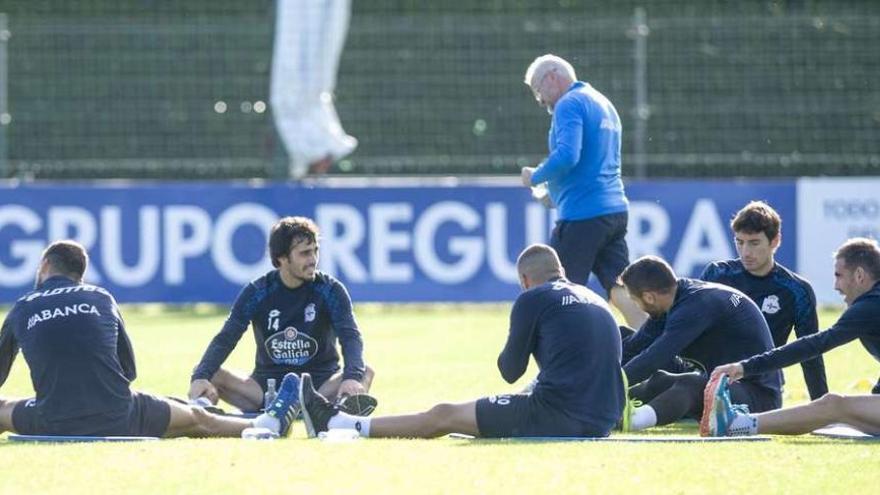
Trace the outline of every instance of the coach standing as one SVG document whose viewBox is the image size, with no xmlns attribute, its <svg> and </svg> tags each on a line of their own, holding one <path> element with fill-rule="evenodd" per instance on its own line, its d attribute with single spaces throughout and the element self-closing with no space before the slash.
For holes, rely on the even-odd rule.
<svg viewBox="0 0 880 495">
<path fill-rule="evenodd" d="M 551 201 L 558 207 L 558 221 L 552 233 L 551 244 L 559 254 L 568 280 L 586 285 L 591 271 L 596 275 L 612 302 L 621 312 L 630 326 L 638 329 L 647 317 L 631 301 L 617 279 L 629 262 L 629 254 L 625 238 L 628 218 L 628 204 L 620 174 L 621 137 L 622 127 L 616 110 L 611 102 L 588 83 L 578 81 L 573 67 L 564 59 L 550 54 L 537 57 L 527 69 L 524 81 L 531 89 L 537 102 L 552 115 L 549 137 L 549 157 L 536 167 L 524 167 L 521 172 L 522 182 L 527 188 L 546 183 Z"/>
</svg>

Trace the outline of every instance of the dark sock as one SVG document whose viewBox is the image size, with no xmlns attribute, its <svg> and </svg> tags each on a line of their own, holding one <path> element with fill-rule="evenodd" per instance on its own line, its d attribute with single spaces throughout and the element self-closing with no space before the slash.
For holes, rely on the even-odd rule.
<svg viewBox="0 0 880 495">
<path fill-rule="evenodd" d="M 703 392 L 708 379 L 704 375 L 697 373 L 687 373 L 668 376 L 673 378 L 673 384 L 664 391 L 650 400 L 649 404 L 657 414 L 657 425 L 669 424 L 686 417 L 699 417 L 702 412 L 703 400 Z"/>
</svg>

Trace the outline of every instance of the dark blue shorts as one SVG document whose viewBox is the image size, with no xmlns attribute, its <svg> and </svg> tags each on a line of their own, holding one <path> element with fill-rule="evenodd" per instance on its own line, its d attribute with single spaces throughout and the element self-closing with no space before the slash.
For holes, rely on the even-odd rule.
<svg viewBox="0 0 880 495">
<path fill-rule="evenodd" d="M 567 279 L 576 283 L 586 285 L 591 272 L 595 274 L 604 289 L 608 291 L 617 285 L 617 279 L 629 263 L 629 253 L 625 238 L 627 232 L 628 212 L 621 212 L 583 220 L 571 221 L 558 221 L 551 235 L 551 245 L 557 252 L 565 270 Z"/>
<path fill-rule="evenodd" d="M 170 407 L 166 400 L 149 394 L 132 391 L 132 398 L 128 411 L 120 414 L 98 414 L 56 421 L 45 421 L 33 399 L 19 402 L 13 410 L 12 420 L 15 431 L 20 434 L 33 435 L 72 435 L 95 436 L 138 436 L 161 437 L 167 430 L 170 420 Z"/>
<path fill-rule="evenodd" d="M 250 378 L 257 382 L 265 394 L 267 387 L 267 380 L 271 378 L 276 380 L 276 390 L 280 387 L 281 382 L 288 371 L 262 371 L 254 370 L 251 375 Z M 308 371 L 311 377 L 316 390 L 334 375 L 340 371 L 338 369 L 334 371 Z"/>
<path fill-rule="evenodd" d="M 561 411 L 544 404 L 528 394 L 514 394 L 490 396 L 476 401 L 476 417 L 480 437 L 491 438 L 552 436 L 569 437 L 607 437 L 608 432 L 598 431 L 589 425 L 570 417 Z"/>
</svg>

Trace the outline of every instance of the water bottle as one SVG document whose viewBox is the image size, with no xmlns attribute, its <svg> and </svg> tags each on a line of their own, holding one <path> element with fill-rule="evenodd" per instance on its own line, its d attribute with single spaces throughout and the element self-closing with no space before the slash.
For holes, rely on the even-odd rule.
<svg viewBox="0 0 880 495">
<path fill-rule="evenodd" d="M 256 427 L 250 427 L 242 430 L 241 436 L 243 439 L 254 440 L 273 440 L 279 438 L 279 435 L 272 431 L 266 428 Z"/>
<path fill-rule="evenodd" d="M 276 387 L 276 380 L 273 378 L 269 378 L 267 381 L 267 389 L 264 395 L 264 411 L 269 409 L 276 398 L 277 394 Z"/>
</svg>

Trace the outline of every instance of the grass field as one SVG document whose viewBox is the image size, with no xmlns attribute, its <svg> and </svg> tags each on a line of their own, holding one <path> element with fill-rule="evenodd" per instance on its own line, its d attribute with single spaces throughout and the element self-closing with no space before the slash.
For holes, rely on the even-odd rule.
<svg viewBox="0 0 880 495">
<path fill-rule="evenodd" d="M 368 440 L 346 443 L 325 443 L 307 440 L 301 424 L 295 424 L 292 438 L 271 442 L 183 439 L 136 444 L 13 445 L 0 436 L 0 493 L 367 493 L 700 493 L 870 493 L 878 488 L 877 445 L 826 440 L 808 436 L 775 439 L 771 443 L 697 444 L 519 443 L 507 441 L 419 440 Z M 517 389 L 536 373 L 533 364 L 520 384 L 509 386 L 501 380 L 494 363 L 506 336 L 508 306 L 366 306 L 356 308 L 365 339 L 367 358 L 377 371 L 373 392 L 380 400 L 379 414 L 420 410 L 440 401 L 461 401 Z M 225 317 L 225 309 L 210 306 L 176 309 L 157 306 L 123 307 L 137 356 L 139 375 L 134 387 L 150 392 L 184 396 L 190 372 Z M 856 342 L 825 355 L 831 390 L 844 393 L 866 392 L 878 374 L 877 364 Z M 20 356 L 0 394 L 7 398 L 32 394 L 24 361 Z M 799 367 L 787 370 L 786 405 L 808 400 Z M 227 364 L 248 372 L 253 361 L 254 341 L 247 333 Z M 695 434 L 695 426 L 675 426 L 656 430 L 657 434 L 680 433 Z M 833 322 L 839 313 L 829 310 L 821 315 L 823 329 Z"/>
</svg>

